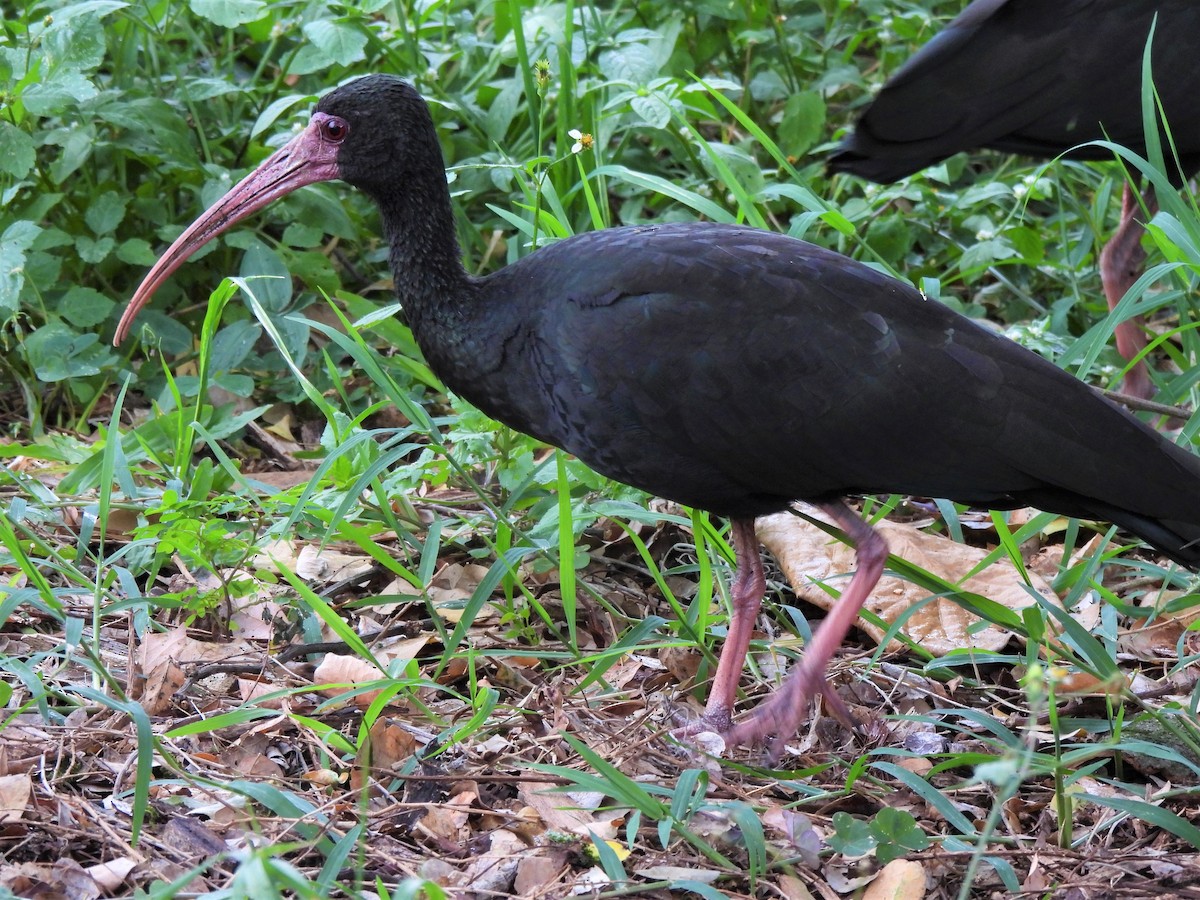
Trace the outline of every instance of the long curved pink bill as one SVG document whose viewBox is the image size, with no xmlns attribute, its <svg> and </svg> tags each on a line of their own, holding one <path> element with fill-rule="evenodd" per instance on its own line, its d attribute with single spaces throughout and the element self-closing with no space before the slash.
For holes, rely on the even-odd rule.
<svg viewBox="0 0 1200 900">
<path fill-rule="evenodd" d="M 305 185 L 338 177 L 336 159 L 338 144 L 322 138 L 321 127 L 324 116 L 318 112 L 303 132 L 267 159 L 186 229 L 159 259 L 146 276 L 130 301 L 117 326 L 113 344 L 118 347 L 129 334 L 137 314 L 149 301 L 156 290 L 199 248 L 241 220 L 281 197 Z"/>
</svg>

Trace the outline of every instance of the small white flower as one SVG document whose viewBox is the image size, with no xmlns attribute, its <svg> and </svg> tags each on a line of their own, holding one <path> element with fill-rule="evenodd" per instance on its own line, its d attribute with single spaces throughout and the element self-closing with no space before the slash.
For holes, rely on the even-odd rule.
<svg viewBox="0 0 1200 900">
<path fill-rule="evenodd" d="M 593 136 L 589 133 L 584 133 L 577 129 L 572 129 L 568 131 L 568 136 L 575 141 L 570 150 L 571 154 L 577 154 L 586 149 L 591 149 L 593 142 Z"/>
</svg>

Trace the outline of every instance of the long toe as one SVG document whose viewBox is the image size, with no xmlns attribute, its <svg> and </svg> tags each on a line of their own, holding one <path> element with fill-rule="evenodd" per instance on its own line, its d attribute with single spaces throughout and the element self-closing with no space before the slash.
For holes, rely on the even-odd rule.
<svg viewBox="0 0 1200 900">
<path fill-rule="evenodd" d="M 748 718 L 730 728 L 724 735 L 728 746 L 748 746 L 767 745 L 769 756 L 774 756 L 776 760 L 782 754 L 784 743 L 795 735 L 809 714 L 812 698 L 822 689 L 814 683 L 814 677 L 804 670 L 805 664 L 802 660 L 800 666 L 776 692 L 753 711 Z"/>
</svg>

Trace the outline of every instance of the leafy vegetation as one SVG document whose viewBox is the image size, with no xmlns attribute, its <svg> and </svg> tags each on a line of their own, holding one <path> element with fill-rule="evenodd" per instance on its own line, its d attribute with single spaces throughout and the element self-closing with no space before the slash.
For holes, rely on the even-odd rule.
<svg viewBox="0 0 1200 900">
<path fill-rule="evenodd" d="M 1103 386 L 1120 379 L 1095 261 L 1118 215 L 1123 174 L 1116 164 L 1038 163 L 992 154 L 962 155 L 891 187 L 824 175 L 822 156 L 871 93 L 962 2 L 620 3 L 608 8 L 535 0 L 338 3 L 219 0 L 179 2 L 62 1 L 32 4 L 5 19 L 0 51 L 0 387 L 5 443 L 0 443 L 0 742 L 0 811 L 37 837 L 1 835 L 7 889 L 64 876 L 55 862 L 157 861 L 114 876 L 111 893 L 436 897 L 464 890 L 512 891 L 511 865 L 537 854 L 551 862 L 522 876 L 553 897 L 585 883 L 597 894 L 734 896 L 864 882 L 903 857 L 953 896 L 1049 889 L 1079 868 L 1108 883 L 1100 856 L 1117 848 L 1128 883 L 1194 867 L 1200 844 L 1188 796 L 1200 767 L 1190 579 L 1149 556 L 1048 514 L 1021 522 L 938 503 L 931 527 L 1026 567 L 1033 547 L 1058 552 L 1044 573 L 1069 611 L 1104 601 L 1094 626 L 1045 603 L 1018 614 L 976 596 L 961 600 L 989 621 L 1028 640 L 1023 651 L 911 656 L 838 674 L 875 714 L 894 713 L 872 744 L 815 725 L 782 771 L 670 755 L 661 707 L 710 675 L 724 625 L 728 550 L 722 524 L 614 484 L 450 398 L 424 363 L 390 296 L 385 251 L 369 202 L 341 184 L 310 187 L 272 206 L 173 275 L 127 345 L 110 347 L 115 318 L 155 256 L 192 218 L 293 133 L 324 88 L 372 70 L 407 74 L 431 103 L 446 157 L 464 257 L 487 272 L 563 235 L 618 224 L 703 218 L 748 223 L 805 238 L 881 266 Z M 1126 311 L 1157 312 L 1160 400 L 1196 407 L 1194 280 L 1200 260 L 1200 217 L 1189 196 L 1161 191 L 1149 274 Z M 779 584 L 772 628 L 805 633 L 809 610 Z M 934 595 L 956 587 L 897 558 L 890 567 Z M 1158 660 L 1136 673 L 1125 632 L 1161 634 L 1139 658 Z M 772 683 L 780 662 L 764 651 L 756 682 Z M 185 830 L 194 842 L 172 855 L 161 850 Z M 896 516 L 897 497 L 873 509 Z"/>
</svg>

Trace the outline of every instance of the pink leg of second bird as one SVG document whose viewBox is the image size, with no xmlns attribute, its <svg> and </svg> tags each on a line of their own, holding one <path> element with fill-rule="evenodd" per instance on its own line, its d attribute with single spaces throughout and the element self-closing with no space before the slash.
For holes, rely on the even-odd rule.
<svg viewBox="0 0 1200 900">
<path fill-rule="evenodd" d="M 1145 255 L 1139 243 L 1145 228 L 1139 219 L 1142 214 L 1141 208 L 1132 190 L 1126 185 L 1123 193 L 1121 223 L 1116 233 L 1100 252 L 1100 267 L 1103 287 L 1110 310 L 1114 308 L 1142 273 Z M 1140 316 L 1120 323 L 1114 330 L 1118 352 L 1127 360 L 1135 357 L 1146 347 L 1145 322 Z M 1123 388 L 1124 392 L 1143 399 L 1149 399 L 1155 391 L 1143 359 L 1126 373 Z M 1157 209 L 1156 199 L 1151 188 L 1143 198 L 1147 211 L 1151 216 Z"/>
<path fill-rule="evenodd" d="M 841 719 L 847 717 L 845 706 L 828 687 L 826 671 L 829 662 L 857 618 L 864 603 L 878 582 L 889 554 L 885 540 L 853 511 L 840 502 L 828 502 L 819 505 L 847 534 L 856 547 L 858 568 L 850 583 L 818 630 L 803 657 L 777 691 L 752 712 L 749 718 L 728 730 L 725 735 L 728 745 L 767 743 L 769 758 L 776 761 L 781 754 L 784 742 L 795 734 L 806 717 L 812 700 L 819 693 L 823 694 Z"/>
</svg>

